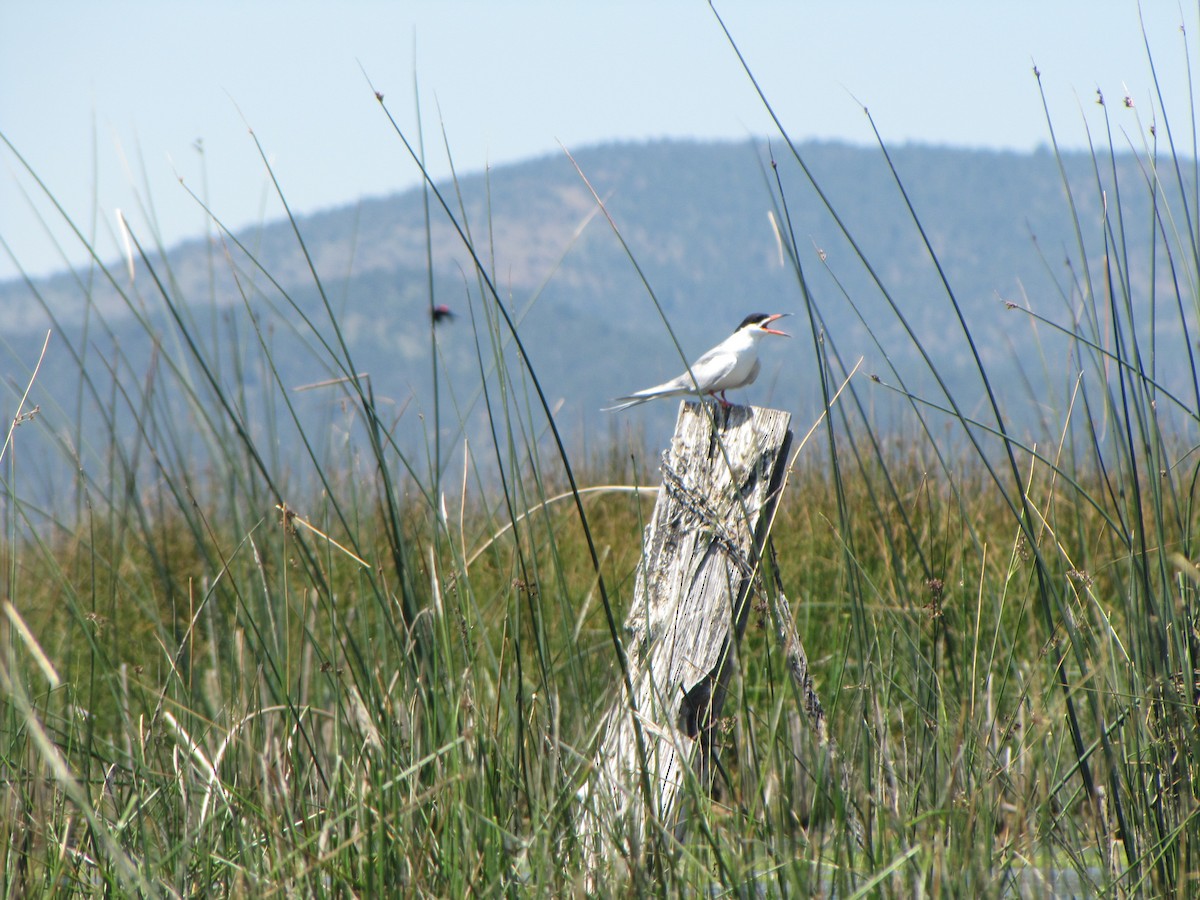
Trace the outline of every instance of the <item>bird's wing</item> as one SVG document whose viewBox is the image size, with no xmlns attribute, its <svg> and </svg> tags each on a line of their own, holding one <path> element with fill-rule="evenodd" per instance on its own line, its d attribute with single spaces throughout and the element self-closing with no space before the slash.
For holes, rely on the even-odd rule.
<svg viewBox="0 0 1200 900">
<path fill-rule="evenodd" d="M 694 363 L 690 369 L 701 392 L 718 390 L 717 386 L 731 373 L 738 363 L 738 356 L 734 353 L 715 349 L 705 354 Z M 685 374 L 682 378 L 690 390 L 694 390 L 691 376 Z"/>
<path fill-rule="evenodd" d="M 712 385 L 718 383 L 737 365 L 737 355 L 716 348 L 701 356 L 691 367 L 691 373 L 686 372 L 667 382 L 620 397 L 614 398 L 614 405 L 603 409 L 602 411 L 619 411 L 654 399 L 684 394 L 697 393 L 697 385 L 701 394 L 710 390 Z"/>
</svg>

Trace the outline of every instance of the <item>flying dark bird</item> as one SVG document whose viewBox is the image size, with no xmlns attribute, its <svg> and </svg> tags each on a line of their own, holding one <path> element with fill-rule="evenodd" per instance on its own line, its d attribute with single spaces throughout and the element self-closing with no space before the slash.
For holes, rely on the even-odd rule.
<svg viewBox="0 0 1200 900">
<path fill-rule="evenodd" d="M 431 310 L 431 316 L 432 322 L 436 325 L 445 321 L 450 321 L 454 319 L 455 315 L 449 307 L 445 304 L 433 306 Z"/>
</svg>

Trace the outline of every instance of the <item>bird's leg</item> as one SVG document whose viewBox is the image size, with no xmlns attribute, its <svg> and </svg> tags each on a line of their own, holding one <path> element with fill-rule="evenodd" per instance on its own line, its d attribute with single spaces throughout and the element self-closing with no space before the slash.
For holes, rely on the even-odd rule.
<svg viewBox="0 0 1200 900">
<path fill-rule="evenodd" d="M 719 392 L 720 394 L 719 401 L 721 405 L 724 409 L 728 409 L 732 407 L 733 404 L 729 402 L 725 396 L 725 391 L 723 390 Z"/>
</svg>

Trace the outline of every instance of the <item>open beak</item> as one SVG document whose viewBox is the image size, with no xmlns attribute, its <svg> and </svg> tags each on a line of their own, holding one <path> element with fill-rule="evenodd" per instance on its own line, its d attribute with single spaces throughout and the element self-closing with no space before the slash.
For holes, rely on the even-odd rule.
<svg viewBox="0 0 1200 900">
<path fill-rule="evenodd" d="M 791 337 L 788 333 L 768 327 L 772 322 L 791 314 L 787 313 L 774 314 L 765 319 L 761 324 L 762 330 L 767 333 L 787 337 Z"/>
</svg>

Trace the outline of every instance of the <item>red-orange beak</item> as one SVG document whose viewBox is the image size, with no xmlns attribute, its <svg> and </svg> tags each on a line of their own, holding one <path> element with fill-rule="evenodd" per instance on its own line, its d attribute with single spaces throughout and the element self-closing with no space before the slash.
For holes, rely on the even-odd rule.
<svg viewBox="0 0 1200 900">
<path fill-rule="evenodd" d="M 772 314 L 761 323 L 762 330 L 767 333 L 787 337 L 791 337 L 788 333 L 768 327 L 772 322 L 791 314 L 787 313 L 780 314 Z"/>
</svg>

